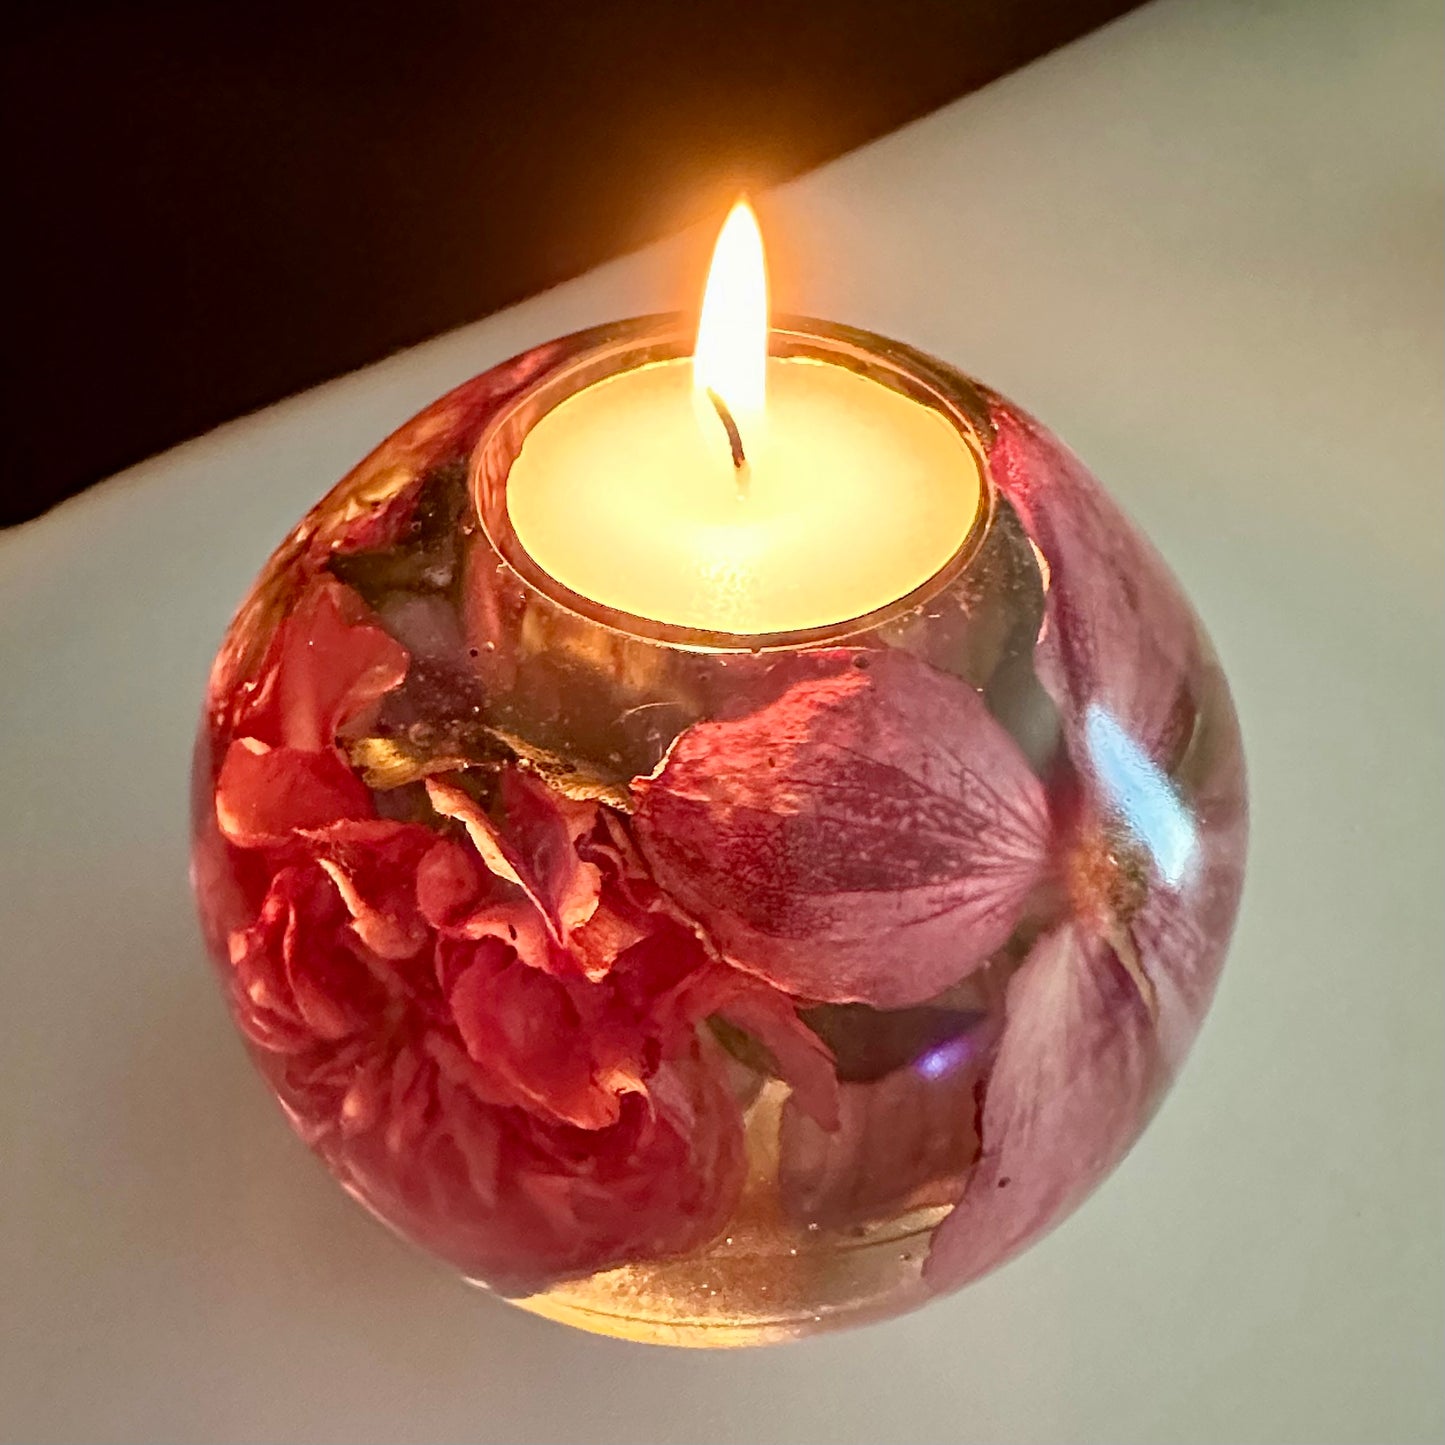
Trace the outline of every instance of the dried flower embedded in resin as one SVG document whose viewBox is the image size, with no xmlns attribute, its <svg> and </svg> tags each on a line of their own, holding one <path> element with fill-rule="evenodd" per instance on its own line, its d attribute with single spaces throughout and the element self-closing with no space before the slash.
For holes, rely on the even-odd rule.
<svg viewBox="0 0 1445 1445">
<path fill-rule="evenodd" d="M 994 1268 L 1069 1212 L 1125 1154 L 1181 1062 L 1210 999 L 1238 900 L 1246 806 L 1239 738 L 1226 687 L 1197 621 L 1165 568 L 1074 458 L 1024 413 L 937 362 L 863 334 L 807 322 L 780 328 L 783 344 L 910 384 L 966 431 L 983 464 L 986 505 L 961 554 L 925 588 L 857 622 L 774 639 L 699 635 L 592 607 L 539 574 L 506 526 L 506 474 L 532 420 L 599 372 L 686 345 L 674 323 L 655 319 L 552 343 L 464 385 L 399 431 L 322 502 L 273 557 L 228 633 L 211 679 L 196 760 L 194 876 L 204 926 L 234 1018 L 294 1126 L 357 1199 L 404 1236 L 525 1307 L 599 1331 L 673 1343 L 730 1344 L 776 1339 L 901 1311 Z"/>
</svg>

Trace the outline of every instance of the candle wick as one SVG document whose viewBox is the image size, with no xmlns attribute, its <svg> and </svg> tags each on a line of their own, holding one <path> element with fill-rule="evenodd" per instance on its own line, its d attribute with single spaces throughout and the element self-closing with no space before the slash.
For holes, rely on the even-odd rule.
<svg viewBox="0 0 1445 1445">
<path fill-rule="evenodd" d="M 734 469 L 740 474 L 745 472 L 748 466 L 740 432 L 734 419 L 722 398 L 713 388 L 706 388 L 706 394 L 717 413 L 728 437 Z"/>
</svg>

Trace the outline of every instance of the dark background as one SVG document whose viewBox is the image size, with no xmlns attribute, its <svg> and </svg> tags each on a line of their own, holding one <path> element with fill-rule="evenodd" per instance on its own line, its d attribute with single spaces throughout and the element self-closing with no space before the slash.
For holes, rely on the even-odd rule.
<svg viewBox="0 0 1445 1445">
<path fill-rule="evenodd" d="M 417 0 L 401 3 L 64 3 L 11 12 L 0 84 L 7 141 L 6 227 L 12 246 L 5 469 L 0 476 L 0 524 L 24 519 L 117 469 L 232 417 L 522 298 L 707 214 L 721 213 L 738 188 L 761 189 L 922 115 L 1133 7 L 1134 0 L 542 0 L 506 5 Z"/>
</svg>

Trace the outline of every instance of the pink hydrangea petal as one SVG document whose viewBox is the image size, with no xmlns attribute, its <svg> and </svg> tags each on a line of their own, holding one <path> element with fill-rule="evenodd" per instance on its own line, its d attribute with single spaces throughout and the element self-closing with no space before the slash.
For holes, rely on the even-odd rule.
<svg viewBox="0 0 1445 1445">
<path fill-rule="evenodd" d="M 422 1048 L 428 1061 L 434 1066 L 438 1076 L 483 1104 L 519 1108 L 517 1092 L 506 1076 L 484 1066 L 472 1057 L 464 1045 L 450 1030 L 435 1027 L 424 1034 Z"/>
<path fill-rule="evenodd" d="M 1199 632 L 1187 603 L 1161 558 L 1067 448 L 1014 405 L 997 398 L 991 410 L 997 433 L 989 464 L 1000 488 L 1019 510 L 1045 560 L 1049 576 L 1046 622 L 1036 658 L 1040 678 L 1070 719 L 1081 727 L 1092 712 L 1103 714 L 1159 766 L 1169 769 L 1186 741 L 1195 711 L 1191 691 L 1204 664 Z"/>
<path fill-rule="evenodd" d="M 934 1289 L 956 1288 L 1002 1263 L 1074 1208 L 1121 1158 L 1147 1122 L 1163 1079 L 1153 1021 L 1134 982 L 1107 943 L 1068 923 L 1042 936 L 1008 986 L 1005 1023 L 997 1055 L 986 1083 L 981 1125 L 982 1151 L 960 1201 L 934 1233 L 923 1276 Z"/>
<path fill-rule="evenodd" d="M 359 819 L 375 816 L 370 793 L 334 752 L 307 752 L 289 747 L 270 748 L 252 738 L 241 738 L 232 743 L 224 758 L 216 784 L 215 813 L 222 835 L 238 847 L 253 848 L 284 845 L 302 830 L 321 828 L 343 819 Z"/>
<path fill-rule="evenodd" d="M 460 926 L 450 931 L 456 937 L 470 939 L 497 939 L 509 945 L 526 965 L 534 969 L 557 975 L 575 974 L 580 970 L 569 950 L 557 944 L 535 906 L 524 897 L 485 902 L 465 919 Z"/>
<path fill-rule="evenodd" d="M 385 1001 L 365 961 L 346 945 L 338 897 L 321 870 L 309 868 L 284 869 L 273 884 L 273 897 L 279 893 L 286 901 L 287 917 L 281 944 L 286 981 L 302 1019 L 319 1041 L 338 1041 L 366 1028 Z"/>
<path fill-rule="evenodd" d="M 341 1133 L 346 1136 L 354 1136 L 377 1126 L 387 1108 L 390 1082 L 384 1062 L 379 1056 L 368 1056 L 358 1064 L 346 1088 L 339 1107 L 338 1120 Z"/>
<path fill-rule="evenodd" d="M 680 736 L 654 777 L 635 780 L 637 836 L 658 883 L 704 926 L 732 963 L 797 996 L 898 1007 L 931 998 L 979 965 L 1009 937 L 1049 858 L 1045 793 L 1019 750 L 970 687 L 901 652 L 837 652 L 833 675 L 795 685 L 771 705 L 738 720 L 695 725 Z"/>
<path fill-rule="evenodd" d="M 334 883 L 352 915 L 352 926 L 361 942 L 381 959 L 402 960 L 414 958 L 429 942 L 429 934 L 423 923 L 398 917 L 392 912 L 371 902 L 358 886 L 354 876 L 348 873 L 342 865 L 323 858 L 319 864 Z"/>
<path fill-rule="evenodd" d="M 346 1038 L 356 1030 L 360 1022 L 356 1016 L 328 986 L 331 981 L 324 976 L 331 971 L 332 958 L 320 963 L 315 957 L 306 959 L 302 966 L 291 970 L 288 980 L 302 1018 L 314 1038 L 328 1041 Z"/>
<path fill-rule="evenodd" d="M 363 1034 L 335 1042 L 312 1042 L 310 1047 L 287 1054 L 264 1052 L 253 1055 L 261 1071 L 271 1082 L 292 1125 L 309 1146 L 322 1149 L 345 1133 L 340 1108 L 358 1075 L 372 1067 L 385 1067 L 385 1053 L 377 1049 L 375 1040 Z"/>
<path fill-rule="evenodd" d="M 485 1208 L 496 1208 L 502 1188 L 502 1149 L 505 1130 L 494 1112 L 479 1104 L 463 1090 L 440 1079 L 437 1091 L 439 1109 L 446 1122 L 447 1137 L 459 1156 L 467 1190 Z"/>
<path fill-rule="evenodd" d="M 663 916 L 646 936 L 620 954 L 606 977 L 606 996 L 612 1011 L 626 1011 L 634 1020 L 645 1021 L 648 1031 L 657 1039 L 691 1038 L 694 1026 L 735 993 L 738 986 L 735 971 L 713 961 L 693 932 Z"/>
<path fill-rule="evenodd" d="M 389 1113 L 384 1119 L 386 1146 L 395 1153 L 401 1153 L 424 1134 L 432 1107 L 431 1089 L 434 1083 L 440 1093 L 441 1081 L 433 1063 L 412 1040 L 404 1040 L 397 1049 L 390 1066 Z"/>
<path fill-rule="evenodd" d="M 1061 707 L 1070 757 L 1083 783 L 1089 811 L 1119 828 L 1137 844 L 1147 872 L 1147 890 L 1138 916 L 1113 923 L 1097 919 L 1094 924 L 1135 957 L 1154 994 L 1162 1052 L 1172 1068 L 1182 1060 L 1212 996 L 1241 889 L 1247 836 L 1242 744 L 1221 676 L 1182 593 L 1157 554 L 1090 478 L 1078 459 L 1022 411 L 995 397 L 992 409 L 997 435 L 990 461 L 1000 486 L 1024 515 L 1050 569 L 1047 622 L 1035 657 L 1041 680 Z"/>
<path fill-rule="evenodd" d="M 736 1203 L 746 1171 L 741 1114 L 727 1084 L 724 1062 L 716 1050 L 690 1032 L 667 1052 L 642 1089 L 621 1094 L 615 1122 L 589 1130 L 520 1108 L 493 1069 L 476 1062 L 450 1031 L 431 1026 L 413 1042 L 391 1038 L 383 1029 L 261 1060 L 301 1135 L 323 1152 L 352 1193 L 387 1221 L 463 1269 L 508 1292 L 528 1293 L 563 1278 L 636 1260 L 657 1260 L 691 1250 L 716 1234 Z M 461 1011 L 487 1007 L 487 1000 L 466 997 L 474 985 L 466 971 L 487 944 L 465 944 L 460 967 L 440 971 L 461 987 Z M 511 965 L 524 978 L 561 988 L 546 975 Z M 557 1041 L 540 1031 L 534 1042 L 545 1054 Z M 491 944 L 495 962 L 507 953 L 501 944 Z M 606 992 L 578 981 L 572 989 Z"/>
<path fill-rule="evenodd" d="M 1191 868 L 1173 883 L 1158 877 L 1128 929 L 1140 965 L 1154 987 L 1160 1047 L 1169 1069 L 1178 1069 L 1197 1034 L 1216 988 L 1242 891 L 1246 840 L 1244 764 L 1238 729 L 1229 718 L 1204 763 L 1200 791 L 1191 801 L 1197 844 Z"/>
<path fill-rule="evenodd" d="M 269 875 L 260 856 L 233 845 L 221 832 L 215 806 L 215 784 L 219 769 L 214 765 L 210 729 L 201 728 L 192 765 L 192 834 L 191 879 L 209 954 L 216 960 L 225 957 L 230 935 L 255 920 L 257 901 L 264 893 Z"/>
</svg>

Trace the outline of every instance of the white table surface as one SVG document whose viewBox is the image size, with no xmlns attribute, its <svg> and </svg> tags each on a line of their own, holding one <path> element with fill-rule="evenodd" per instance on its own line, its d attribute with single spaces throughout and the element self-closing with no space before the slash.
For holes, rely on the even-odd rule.
<svg viewBox="0 0 1445 1445">
<path fill-rule="evenodd" d="M 233 605 L 282 531 L 371 444 L 445 387 L 540 339 L 613 316 L 693 302 L 699 243 L 662 247 L 178 448 L 0 539 L 0 1436 L 11 1439 L 390 1441 L 1416 1441 L 1442 1438 L 1442 1196 L 1441 179 L 1439 6 L 1431 3 L 1165 1 L 765 199 L 779 304 L 892 333 L 956 361 L 1018 397 L 1068 438 L 1152 533 L 1201 607 L 1233 678 L 1252 764 L 1255 838 L 1242 924 L 1216 1007 L 1190 1066 L 1143 1143 L 1094 1199 L 1043 1245 L 992 1278 L 907 1320 L 785 1348 L 718 1355 L 644 1348 L 575 1334 L 478 1296 L 392 1239 L 345 1199 L 290 1135 L 245 1061 L 202 960 L 185 881 L 188 748 L 206 666 Z M 125 338 L 100 336 L 86 365 L 125 365 Z"/>
</svg>

